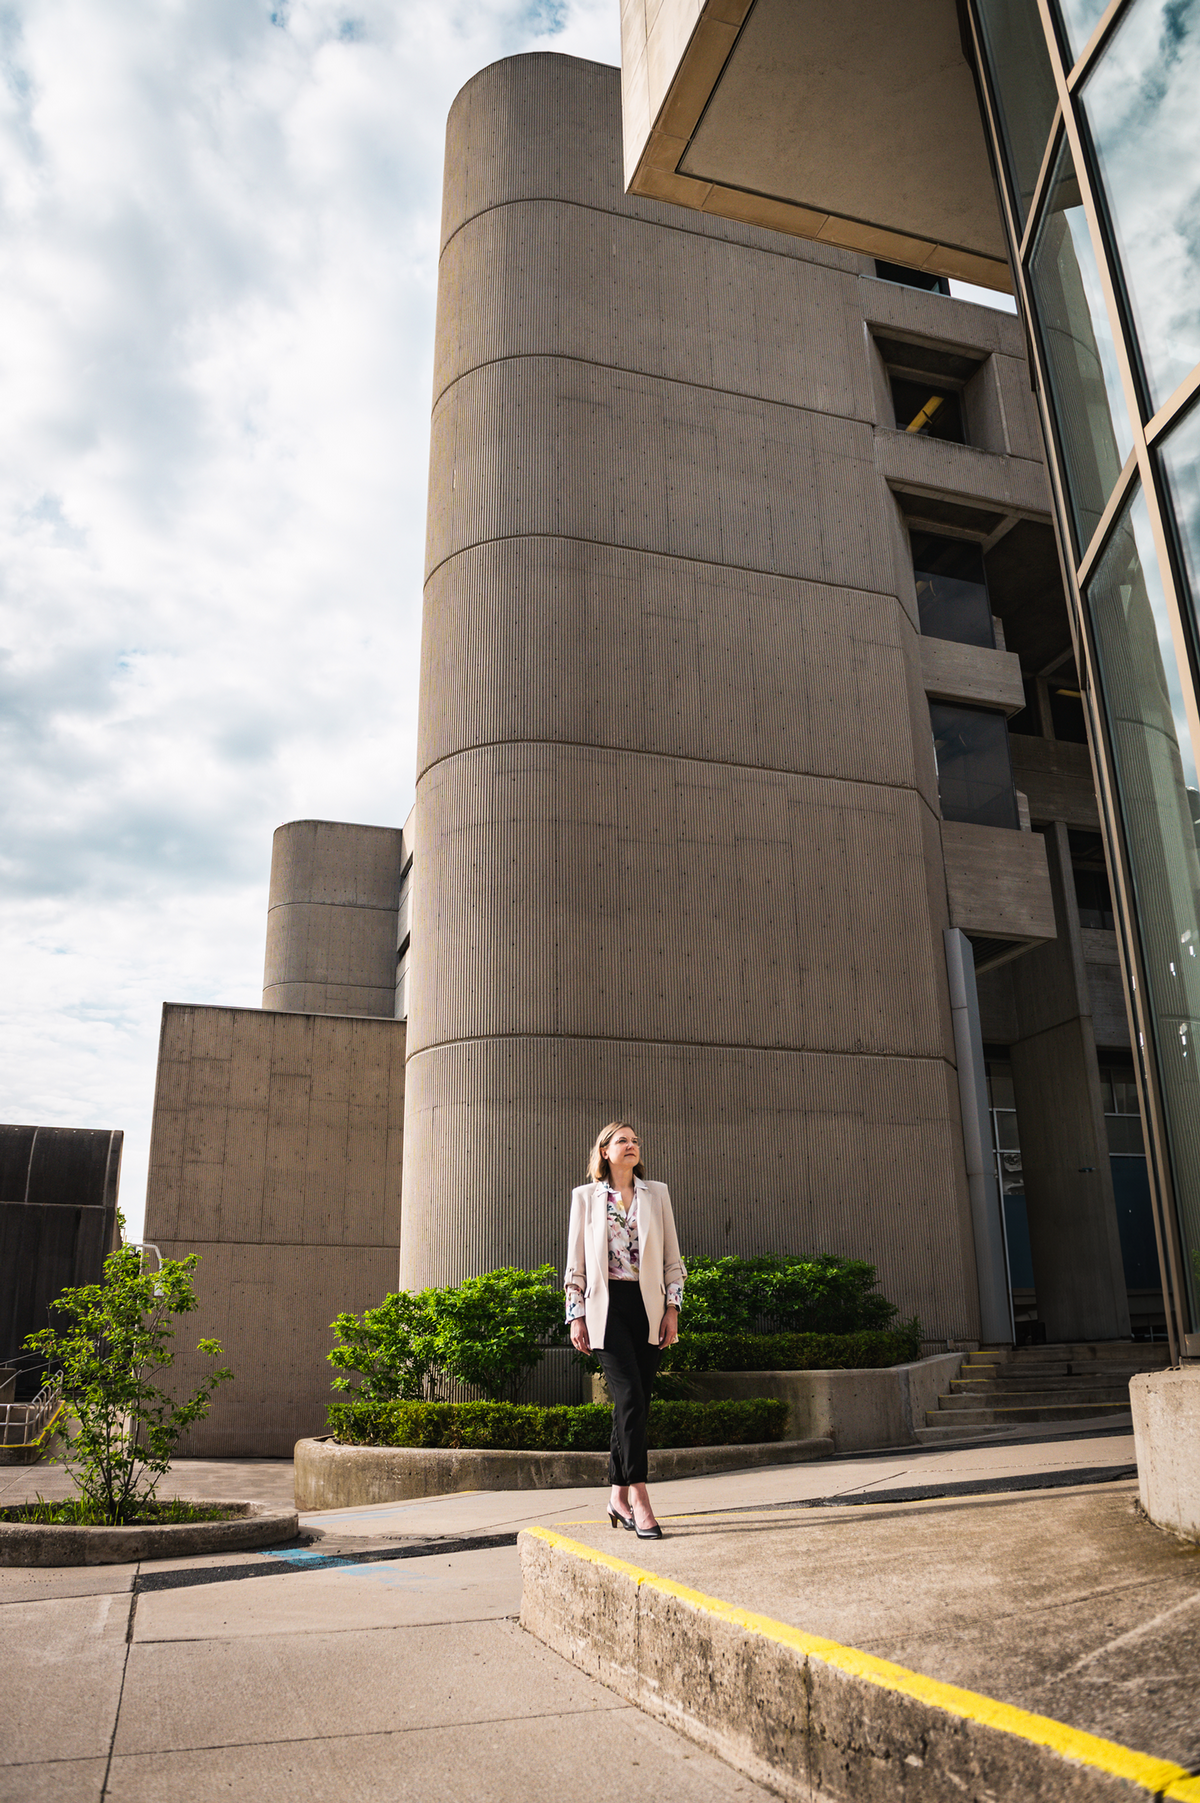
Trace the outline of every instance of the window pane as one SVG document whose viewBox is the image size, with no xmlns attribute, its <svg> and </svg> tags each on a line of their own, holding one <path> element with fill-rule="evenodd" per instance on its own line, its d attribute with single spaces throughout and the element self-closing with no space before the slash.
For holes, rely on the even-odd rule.
<svg viewBox="0 0 1200 1803">
<path fill-rule="evenodd" d="M 978 0 L 978 15 L 1009 172 L 1011 188 L 1022 228 L 1026 219 L 1052 127 L 1057 101 L 1057 93 L 1036 0 Z"/>
<path fill-rule="evenodd" d="M 1058 0 L 1058 9 L 1074 62 L 1078 60 L 1107 7 L 1107 0 Z"/>
<path fill-rule="evenodd" d="M 1200 98 L 1200 0 L 1136 0 L 1082 88 L 1082 102 L 1097 154 L 1154 409 L 1163 404 L 1200 359 L 1200 164 L 1197 154 L 1197 103 Z"/>
<path fill-rule="evenodd" d="M 1139 490 L 1126 509 L 1088 589 L 1087 599 L 1096 637 L 1101 680 L 1132 877 L 1169 1137 L 1181 1228 L 1188 1251 L 1200 1248 L 1200 1075 L 1197 1070 L 1197 1035 L 1200 1023 L 1200 875 L 1192 804 L 1197 772 L 1145 499 Z M 1197 1296 L 1193 1288 L 1191 1314 L 1195 1324 Z"/>
<path fill-rule="evenodd" d="M 911 541 L 921 632 L 925 636 L 991 648 L 995 645 L 992 615 L 981 550 L 973 542 L 947 539 L 930 533 L 912 532 Z"/>
<path fill-rule="evenodd" d="M 983 710 L 930 703 L 931 724 L 934 737 L 942 816 L 948 820 L 1013 829 L 1019 827 L 1013 782 L 1005 716 Z"/>
<path fill-rule="evenodd" d="M 1015 1102 L 1010 1063 L 989 1059 L 986 1066 L 991 1105 L 994 1109 L 1015 1110 Z"/>
<path fill-rule="evenodd" d="M 1200 405 L 1191 408 L 1181 421 L 1172 428 L 1161 451 L 1161 464 L 1172 504 L 1189 583 L 1192 614 L 1200 631 Z"/>
<path fill-rule="evenodd" d="M 1062 447 L 1078 551 L 1082 553 L 1092 537 L 1133 441 L 1122 393 L 1116 357 L 1097 266 L 1069 149 L 1063 142 L 1030 259 L 1030 273 Z"/>
</svg>

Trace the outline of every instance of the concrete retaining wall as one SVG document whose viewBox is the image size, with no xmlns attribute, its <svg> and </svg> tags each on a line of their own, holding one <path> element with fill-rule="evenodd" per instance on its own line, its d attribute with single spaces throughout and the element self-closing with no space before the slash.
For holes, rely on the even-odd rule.
<svg viewBox="0 0 1200 1803">
<path fill-rule="evenodd" d="M 521 1533 L 522 1627 L 612 1690 L 793 1803 L 946 1803 L 946 1799 L 1021 1799 L 1023 1803 L 1147 1803 L 1148 1795 L 1185 1796 L 1183 1769 L 933 1679 L 691 1591 L 542 1528 Z"/>
<path fill-rule="evenodd" d="M 601 1486 L 608 1484 L 608 1452 L 550 1452 L 344 1446 L 326 1438 L 301 1439 L 295 1446 L 295 1500 L 301 1510 L 338 1509 L 456 1492 L 482 1490 L 528 1490 Z M 650 1482 L 763 1466 L 808 1462 L 832 1456 L 832 1440 L 818 1438 L 746 1445 L 660 1449 L 649 1453 Z"/>
<path fill-rule="evenodd" d="M 686 1375 L 692 1397 L 700 1401 L 732 1400 L 756 1397 L 780 1398 L 790 1409 L 785 1434 L 789 1440 L 831 1439 L 838 1453 L 915 1443 L 914 1428 L 925 1426 L 925 1410 L 935 1408 L 962 1366 L 962 1353 L 940 1354 L 911 1364 L 882 1369 L 757 1372 L 711 1372 Z"/>
<path fill-rule="evenodd" d="M 1200 1366 L 1141 1375 L 1131 1378 L 1130 1389 L 1141 1504 L 1149 1518 L 1160 1526 L 1200 1542 Z"/>
</svg>

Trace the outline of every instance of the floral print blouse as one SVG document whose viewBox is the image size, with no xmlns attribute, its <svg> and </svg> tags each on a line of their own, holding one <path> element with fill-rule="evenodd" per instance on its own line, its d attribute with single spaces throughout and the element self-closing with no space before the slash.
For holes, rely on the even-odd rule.
<svg viewBox="0 0 1200 1803">
<path fill-rule="evenodd" d="M 608 1250 L 608 1280 L 638 1281 L 640 1272 L 637 1215 L 638 1189 L 635 1182 L 634 1196 L 627 1214 L 622 1208 L 619 1192 L 609 1188 L 607 1198 Z M 578 1287 L 572 1285 L 566 1288 L 566 1322 L 585 1316 L 584 1295 Z M 666 1290 L 665 1306 L 680 1309 L 682 1302 L 682 1283 L 671 1283 Z"/>
</svg>

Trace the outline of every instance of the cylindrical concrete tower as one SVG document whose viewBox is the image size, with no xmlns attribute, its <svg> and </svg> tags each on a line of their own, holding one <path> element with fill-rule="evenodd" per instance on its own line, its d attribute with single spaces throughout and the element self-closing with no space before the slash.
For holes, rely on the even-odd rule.
<svg viewBox="0 0 1200 1803">
<path fill-rule="evenodd" d="M 893 503 L 873 458 L 874 402 L 855 255 L 624 195 L 617 69 L 536 55 L 486 68 L 458 95 L 448 124 L 431 461 L 414 878 L 414 971 L 409 1013 L 401 1280 L 408 1288 L 507 1263 L 562 1262 L 569 1195 L 599 1124 L 623 1113 L 643 1131 L 650 1173 L 671 1185 L 685 1251 L 829 1250 L 873 1259 L 887 1291 L 938 1335 L 978 1333 L 977 1302 L 941 937 L 947 919 L 929 719 L 920 686 L 915 597 Z"/>
<path fill-rule="evenodd" d="M 402 859 L 402 832 L 397 829 L 308 820 L 280 825 L 273 838 L 263 998 L 264 1010 L 393 1018 L 395 1008 L 397 911 Z"/>
</svg>

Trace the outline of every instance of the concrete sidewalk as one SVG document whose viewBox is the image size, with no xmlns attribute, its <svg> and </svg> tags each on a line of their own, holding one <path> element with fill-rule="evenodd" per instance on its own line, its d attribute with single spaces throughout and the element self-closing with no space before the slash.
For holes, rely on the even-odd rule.
<svg viewBox="0 0 1200 1803">
<path fill-rule="evenodd" d="M 515 1625 L 521 1601 L 516 1532 L 538 1522 L 637 1560 L 649 1546 L 608 1530 L 601 1492 L 465 1494 L 304 1518 L 310 1544 L 266 1553 L 63 1571 L 0 1571 L 0 1630 L 8 1724 L 0 1757 L 1 1803 L 113 1799 L 190 1803 L 229 1793 L 251 1800 L 485 1799 L 502 1803 L 579 1788 L 590 1800 L 764 1798 L 754 1782 L 561 1659 Z M 822 1562 L 852 1573 L 865 1543 L 909 1517 L 908 1553 L 874 1559 L 876 1626 L 869 1585 L 858 1592 L 862 1631 L 897 1636 L 910 1606 L 896 1572 L 920 1564 L 922 1544 L 945 1541 L 946 1523 L 986 1520 L 962 1485 L 992 1490 L 991 1508 L 1058 1566 L 1059 1503 L 1081 1497 L 1127 1500 L 1128 1483 L 1080 1489 L 1081 1474 L 1110 1477 L 1133 1462 L 1130 1436 L 1110 1434 L 886 1454 L 681 1481 L 655 1489 L 661 1515 L 692 1517 L 658 1548 L 663 1557 L 711 1558 L 710 1579 L 751 1568 L 766 1546 L 820 1546 Z M 285 1500 L 291 1478 L 287 1462 L 179 1462 L 166 1486 L 176 1494 Z M 971 1561 L 958 1574 L 960 1617 L 948 1610 L 956 1574 L 945 1562 L 941 1608 L 911 1614 L 912 1649 L 993 1637 L 992 1610 L 971 1625 Z M 1138 1623 L 1185 1598 L 1176 1568 L 1162 1567 L 1146 1584 Z M 5 1469 L 0 1501 L 59 1488 L 61 1472 Z M 892 1497 L 916 1488 L 943 1496 L 927 1503 L 849 1502 L 850 1497 Z M 996 1487 L 1068 1481 L 1072 1488 L 996 1493 Z M 788 1591 L 777 1559 L 778 1589 L 808 1608 L 812 1593 Z M 1002 1644 L 1019 1642 L 1015 1615 Z M 1130 1589 L 1120 1608 L 1138 1610 Z"/>
</svg>

